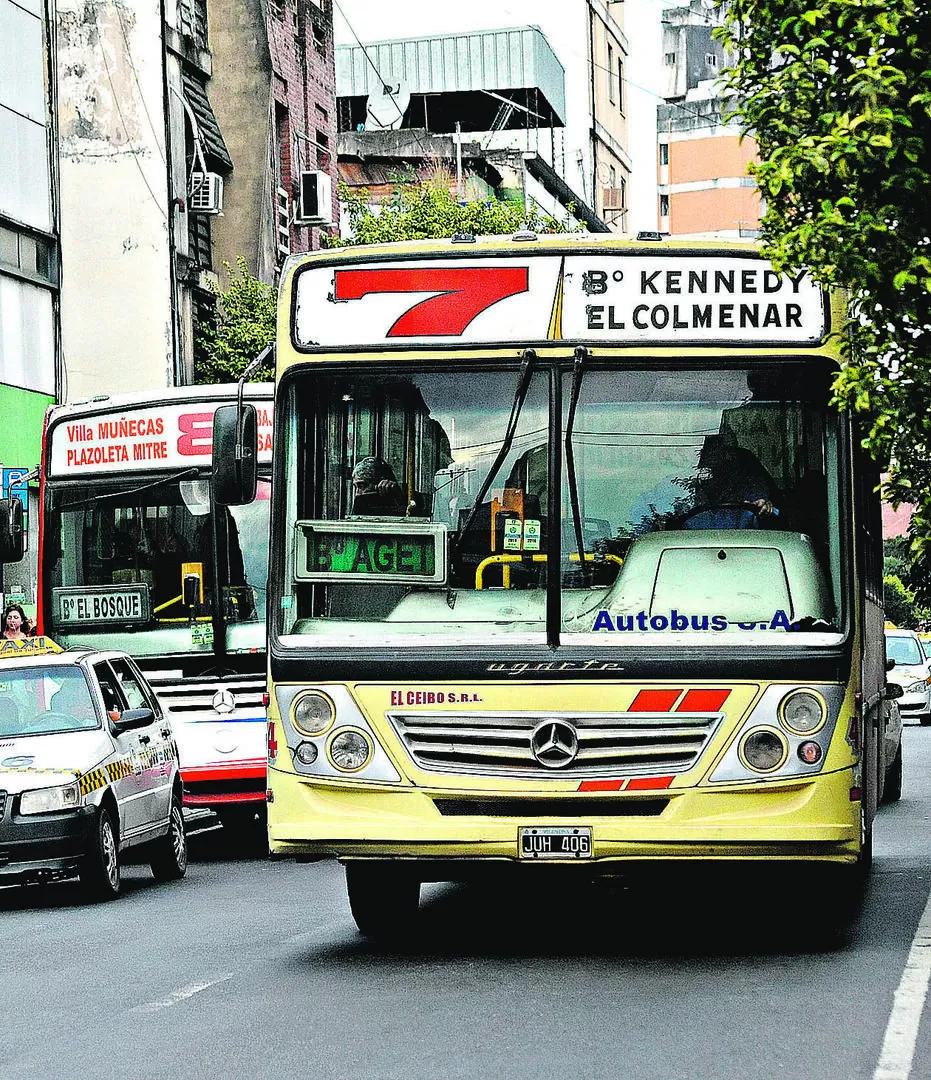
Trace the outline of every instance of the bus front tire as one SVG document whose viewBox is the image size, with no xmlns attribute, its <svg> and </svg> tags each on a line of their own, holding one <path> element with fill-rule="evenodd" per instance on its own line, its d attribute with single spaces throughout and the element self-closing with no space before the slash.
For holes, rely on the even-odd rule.
<svg viewBox="0 0 931 1080">
<path fill-rule="evenodd" d="M 401 937 L 412 928 L 419 907 L 420 883 L 416 876 L 404 867 L 385 862 L 350 861 L 345 864 L 347 890 L 350 908 L 359 931 L 365 936 L 384 939 Z"/>
<path fill-rule="evenodd" d="M 895 802 L 900 800 L 902 791 L 902 749 L 900 745 L 894 758 L 886 773 L 882 801 L 886 804 Z"/>
</svg>

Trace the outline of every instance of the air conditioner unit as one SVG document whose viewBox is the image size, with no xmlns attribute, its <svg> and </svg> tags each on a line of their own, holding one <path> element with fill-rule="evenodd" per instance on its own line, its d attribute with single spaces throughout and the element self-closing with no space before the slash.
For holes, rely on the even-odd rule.
<svg viewBox="0 0 931 1080">
<path fill-rule="evenodd" d="M 196 171 L 191 174 L 191 182 L 188 206 L 190 213 L 214 215 L 222 213 L 223 205 L 223 178 L 218 174 L 210 172 L 202 172 Z"/>
<path fill-rule="evenodd" d="M 332 184 L 330 175 L 321 171 L 302 171 L 299 176 L 299 188 L 295 211 L 294 224 L 303 226 L 314 225 L 328 225 L 332 223 Z"/>
</svg>

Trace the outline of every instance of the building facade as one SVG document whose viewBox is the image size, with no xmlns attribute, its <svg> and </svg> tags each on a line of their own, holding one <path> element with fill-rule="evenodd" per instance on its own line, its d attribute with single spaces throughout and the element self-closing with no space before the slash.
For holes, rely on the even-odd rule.
<svg viewBox="0 0 931 1080">
<path fill-rule="evenodd" d="M 730 60 L 711 32 L 720 19 L 719 10 L 698 0 L 693 0 L 690 7 L 669 9 L 663 13 L 663 65 L 667 98 L 657 111 L 658 214 L 660 230 L 672 235 L 719 239 L 743 239 L 757 236 L 762 207 L 757 187 L 747 168 L 756 158 L 756 144 L 752 137 L 742 137 L 738 124 L 725 118 L 733 105 L 726 95 L 721 77 Z"/>
<path fill-rule="evenodd" d="M 316 250 L 338 219 L 336 144 L 337 130 L 332 0 L 208 0 L 213 58 L 218 75 L 212 80 L 210 96 L 234 165 L 225 185 L 223 217 L 215 219 L 213 230 L 213 258 L 218 270 L 243 258 L 250 273 L 272 284 L 283 260 L 289 253 Z M 328 176 L 328 205 L 320 217 L 333 224 L 301 225 L 300 185 L 316 172 Z M 249 55 L 250 63 L 242 64 L 242 55 Z"/>
<path fill-rule="evenodd" d="M 631 170 L 631 161 L 628 150 L 628 95 L 625 75 L 629 46 L 622 22 L 623 4 L 588 0 L 586 13 L 589 24 L 589 35 L 591 78 L 591 109 L 590 130 L 593 207 L 597 215 L 606 222 L 613 232 L 624 233 L 628 231 L 628 198 Z"/>
<path fill-rule="evenodd" d="M 0 143 L 4 148 L 4 162 L 0 172 L 0 413 L 5 421 L 0 429 L 0 495 L 18 494 L 27 509 L 27 556 L 23 563 L 2 567 L 0 585 L 4 603 L 19 602 L 30 616 L 35 614 L 37 547 L 31 525 L 36 520 L 37 492 L 35 481 L 23 480 L 40 463 L 44 410 L 55 400 L 59 363 L 59 212 L 54 80 L 48 77 L 53 68 L 54 29 L 50 21 L 50 8 L 41 0 L 0 0 L 0 40 L 13 62 L 0 65 Z"/>
<path fill-rule="evenodd" d="M 286 253 L 318 245 L 318 231 L 296 226 L 295 207 L 300 171 L 314 165 L 334 175 L 335 110 L 331 0 L 104 0 L 89 6 L 78 0 L 58 0 L 58 72 L 61 106 L 63 400 L 191 383 L 195 378 L 199 327 L 213 317 L 222 267 L 244 258 L 250 273 L 271 284 Z"/>
</svg>

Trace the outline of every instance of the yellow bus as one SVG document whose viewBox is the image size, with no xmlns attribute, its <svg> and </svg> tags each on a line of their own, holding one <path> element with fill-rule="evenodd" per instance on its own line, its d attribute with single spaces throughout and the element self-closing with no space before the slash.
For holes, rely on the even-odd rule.
<svg viewBox="0 0 931 1080">
<path fill-rule="evenodd" d="M 351 909 L 363 933 L 393 933 L 416 914 L 421 882 L 459 879 L 495 864 L 583 866 L 596 875 L 631 861 L 747 860 L 818 864 L 843 896 L 854 897 L 870 863 L 872 822 L 887 768 L 880 735 L 886 712 L 879 479 L 848 419 L 828 405 L 844 323 L 843 298 L 829 297 L 804 274 L 781 276 L 749 246 L 517 235 L 512 238 L 460 238 L 296 256 L 282 276 L 278 329 L 269 597 L 268 821 L 271 853 L 303 860 L 329 853 L 344 861 Z M 249 498 L 249 422 L 233 408 L 218 412 L 214 446 L 237 449 L 214 462 L 224 499 Z"/>
</svg>

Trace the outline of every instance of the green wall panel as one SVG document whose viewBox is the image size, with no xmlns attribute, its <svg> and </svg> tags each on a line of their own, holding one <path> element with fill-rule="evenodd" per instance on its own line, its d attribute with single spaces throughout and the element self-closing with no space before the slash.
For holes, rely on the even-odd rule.
<svg viewBox="0 0 931 1080">
<path fill-rule="evenodd" d="M 0 383 L 0 464 L 6 467 L 33 467 L 41 461 L 41 445 L 44 417 L 47 407 L 54 403 L 54 397 L 13 387 Z"/>
</svg>

